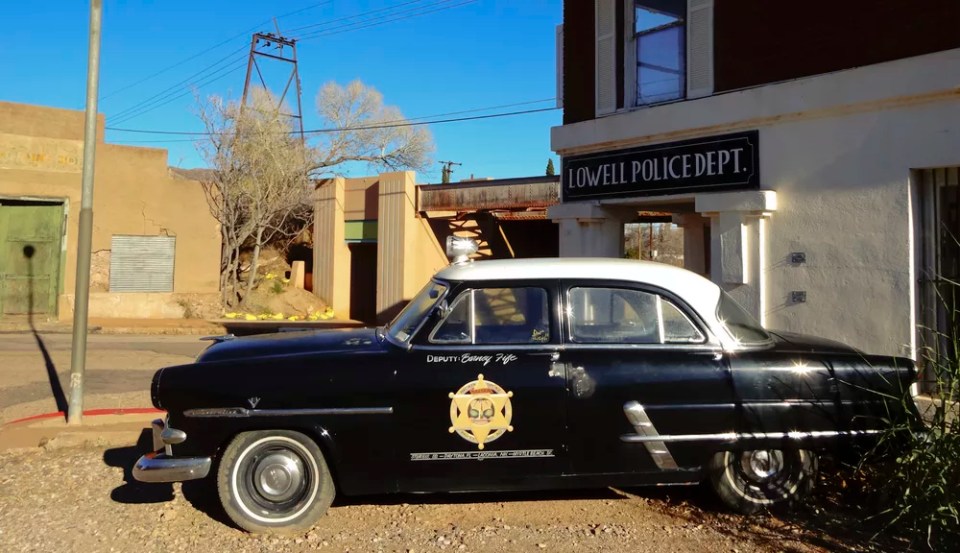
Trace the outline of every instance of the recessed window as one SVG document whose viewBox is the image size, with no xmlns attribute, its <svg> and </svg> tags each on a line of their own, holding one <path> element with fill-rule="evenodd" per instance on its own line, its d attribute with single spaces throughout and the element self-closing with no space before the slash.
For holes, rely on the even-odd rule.
<svg viewBox="0 0 960 553">
<path fill-rule="evenodd" d="M 686 0 L 634 0 L 634 41 L 636 50 L 637 72 L 637 105 L 647 105 L 684 98 L 686 86 Z"/>
</svg>

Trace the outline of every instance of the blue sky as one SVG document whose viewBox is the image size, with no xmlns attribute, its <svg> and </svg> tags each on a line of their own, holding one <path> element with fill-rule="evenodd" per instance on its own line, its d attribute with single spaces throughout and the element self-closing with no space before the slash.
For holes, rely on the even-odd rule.
<svg viewBox="0 0 960 553">
<path fill-rule="evenodd" d="M 316 93 L 325 81 L 347 82 L 357 78 L 381 91 L 387 104 L 398 106 L 408 118 L 554 98 L 555 94 L 555 27 L 562 19 L 562 0 L 333 0 L 318 6 L 319 0 L 254 1 L 250 0 L 104 0 L 104 12 L 99 111 L 126 129 L 201 131 L 191 90 L 185 83 L 160 98 L 170 102 L 125 121 L 116 116 L 226 57 L 225 61 L 187 83 L 194 84 L 224 76 L 198 89 L 202 93 L 239 98 L 243 87 L 246 51 L 253 30 L 274 32 L 271 17 L 301 11 L 278 20 L 281 30 L 323 24 L 288 34 L 305 37 L 298 45 L 306 129 L 320 127 L 314 108 Z M 0 89 L 0 100 L 83 110 L 84 104 L 89 2 L 74 0 L 54 0 L 47 2 L 10 2 L 4 4 L 6 46 L 0 50 L 0 71 L 7 85 Z M 486 176 L 501 178 L 542 174 L 549 157 L 559 161 L 549 149 L 549 127 L 560 124 L 561 112 L 557 110 L 543 113 L 430 126 L 437 149 L 434 159 L 458 161 L 453 179 Z M 189 137 L 108 132 L 108 142 L 167 148 L 172 166 L 195 167 L 203 165 Z M 473 115 L 555 106 L 553 100 L 468 114 Z M 418 174 L 418 182 L 439 182 L 439 163 L 430 172 Z M 191 56 L 196 58 L 141 83 L 136 82 Z M 306 39 L 308 32 L 338 33 Z M 350 175 L 357 176 L 366 171 L 351 168 Z"/>
</svg>

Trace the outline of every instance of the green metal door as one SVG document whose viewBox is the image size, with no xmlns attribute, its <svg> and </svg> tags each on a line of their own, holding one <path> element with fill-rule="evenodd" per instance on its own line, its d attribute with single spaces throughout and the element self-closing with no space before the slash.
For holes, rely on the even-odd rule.
<svg viewBox="0 0 960 553">
<path fill-rule="evenodd" d="M 3 202 L 0 206 L 0 317 L 7 315 L 54 315 L 56 311 L 60 270 L 63 204 L 47 204 L 24 202 L 9 203 Z"/>
</svg>

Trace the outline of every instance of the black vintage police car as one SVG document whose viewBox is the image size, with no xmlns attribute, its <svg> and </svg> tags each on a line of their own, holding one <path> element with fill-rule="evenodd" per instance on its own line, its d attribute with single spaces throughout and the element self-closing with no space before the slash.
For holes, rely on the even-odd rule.
<svg viewBox="0 0 960 553">
<path fill-rule="evenodd" d="M 885 418 L 905 416 L 899 400 L 916 377 L 910 359 L 868 355 L 832 341 L 764 329 L 715 284 L 691 272 L 663 264 L 613 259 L 533 259 L 471 262 L 461 259 L 439 272 L 390 324 L 380 328 L 283 333 L 244 338 L 220 337 L 192 364 L 158 370 L 152 382 L 153 403 L 168 413 L 166 421 L 154 421 L 154 449 L 135 464 L 134 477 L 149 483 L 214 478 L 226 513 L 243 529 L 261 532 L 307 529 L 324 513 L 337 493 L 438 492 L 693 483 L 708 480 L 726 504 L 745 513 L 794 501 L 814 485 L 818 452 L 867 440 L 881 430 Z"/>
</svg>

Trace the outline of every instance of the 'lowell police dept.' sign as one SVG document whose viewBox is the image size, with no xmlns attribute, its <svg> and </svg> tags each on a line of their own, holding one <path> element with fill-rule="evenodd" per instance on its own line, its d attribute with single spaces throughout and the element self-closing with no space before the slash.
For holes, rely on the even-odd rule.
<svg viewBox="0 0 960 553">
<path fill-rule="evenodd" d="M 611 198 L 696 192 L 759 188 L 759 155 L 758 130 L 601 153 L 566 157 L 562 158 L 562 202 L 596 198 Z"/>
</svg>

